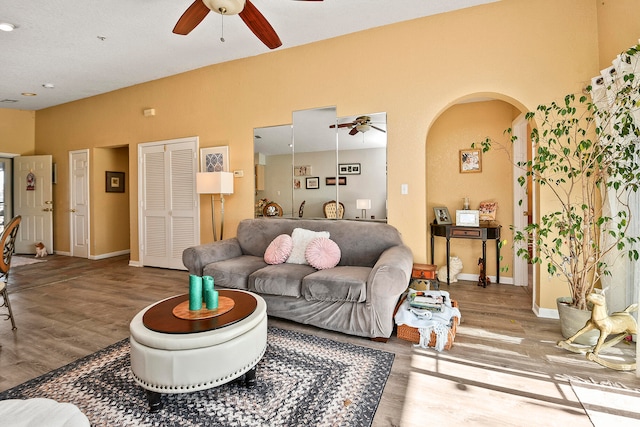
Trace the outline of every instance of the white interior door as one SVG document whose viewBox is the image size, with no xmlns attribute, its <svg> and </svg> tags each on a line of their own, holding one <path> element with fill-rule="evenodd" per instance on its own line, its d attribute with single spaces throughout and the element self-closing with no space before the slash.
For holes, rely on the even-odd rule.
<svg viewBox="0 0 640 427">
<path fill-rule="evenodd" d="M 0 234 L 4 229 L 4 225 L 10 221 L 13 216 L 12 195 L 12 184 L 13 180 L 12 167 L 12 160 L 9 158 L 0 158 Z"/>
<path fill-rule="evenodd" d="M 52 155 L 39 155 L 37 156 L 21 156 L 14 158 L 14 180 L 13 184 L 14 194 L 14 215 L 21 215 L 22 219 L 16 241 L 16 253 L 35 254 L 35 244 L 39 242 L 44 243 L 49 253 L 53 253 L 53 220 L 52 177 Z"/>
<path fill-rule="evenodd" d="M 199 243 L 199 209 L 198 196 L 195 191 L 195 178 L 198 167 L 197 158 L 198 138 L 194 137 L 182 139 L 143 144 L 139 145 L 139 189 L 140 255 L 142 265 L 168 268 L 185 269 L 182 260 L 182 250 Z"/>
<path fill-rule="evenodd" d="M 528 208 L 527 186 L 520 185 L 519 179 L 526 179 L 526 171 L 516 164 L 527 162 L 527 143 L 528 139 L 527 130 L 527 121 L 523 113 L 512 123 L 513 134 L 516 138 L 513 144 L 513 158 L 514 162 L 513 171 L 513 198 L 514 202 L 513 211 L 514 216 L 513 221 L 514 231 L 523 231 L 528 224 L 529 206 Z M 523 286 L 528 286 L 528 262 L 517 254 L 520 249 L 527 249 L 527 242 L 514 242 L 513 265 L 513 275 L 514 285 Z"/>
<path fill-rule="evenodd" d="M 69 152 L 70 178 L 70 228 L 71 256 L 84 258 L 88 258 L 90 254 L 89 246 L 90 242 L 90 232 L 89 223 L 90 219 L 89 210 L 89 150 L 78 150 Z"/>
</svg>

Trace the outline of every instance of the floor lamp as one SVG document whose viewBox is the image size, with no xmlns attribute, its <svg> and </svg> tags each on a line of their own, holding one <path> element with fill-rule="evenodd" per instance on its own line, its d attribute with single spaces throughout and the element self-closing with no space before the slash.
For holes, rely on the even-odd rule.
<svg viewBox="0 0 640 427">
<path fill-rule="evenodd" d="M 216 231 L 215 218 L 214 195 L 220 193 L 221 209 L 220 240 L 224 239 L 223 238 L 224 210 L 224 195 L 233 194 L 234 177 L 232 172 L 199 172 L 196 177 L 196 192 L 199 194 L 211 194 L 212 224 L 214 242 L 218 240 Z"/>
</svg>

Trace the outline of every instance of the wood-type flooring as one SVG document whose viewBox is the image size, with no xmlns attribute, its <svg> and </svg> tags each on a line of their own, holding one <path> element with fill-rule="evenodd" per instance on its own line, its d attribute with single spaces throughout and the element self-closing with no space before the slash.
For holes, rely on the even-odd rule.
<svg viewBox="0 0 640 427">
<path fill-rule="evenodd" d="M 432 349 L 421 349 L 394 336 L 385 344 L 278 319 L 269 319 L 270 325 L 379 349 L 395 353 L 395 361 L 374 420 L 373 426 L 565 426 L 579 427 L 592 425 L 567 381 L 579 379 L 600 383 L 606 382 L 633 389 L 640 389 L 640 381 L 633 372 L 620 372 L 607 369 L 585 359 L 583 355 L 569 353 L 554 346 L 560 337 L 558 320 L 537 318 L 531 310 L 531 296 L 527 288 L 493 284 L 483 289 L 470 281 L 441 286 L 459 303 L 462 319 L 452 350 L 439 353 Z M 129 266 L 127 255 L 97 261 L 56 255 L 45 258 L 45 262 L 12 268 L 8 288 L 18 329 L 13 332 L 9 321 L 0 321 L 0 391 L 4 390 L 64 365 L 127 337 L 129 321 L 139 310 L 161 299 L 188 291 L 188 273 L 184 271 Z M 609 352 L 628 362 L 635 357 L 634 345 L 620 344 Z"/>
</svg>

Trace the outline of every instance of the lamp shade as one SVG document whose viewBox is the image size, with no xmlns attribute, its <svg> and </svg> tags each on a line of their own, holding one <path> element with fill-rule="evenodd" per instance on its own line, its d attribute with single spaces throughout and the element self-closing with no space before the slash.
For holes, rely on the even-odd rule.
<svg viewBox="0 0 640 427">
<path fill-rule="evenodd" d="M 199 172 L 196 177 L 196 192 L 199 194 L 233 194 L 234 190 L 233 186 L 234 182 L 234 176 L 232 172 Z"/>
<path fill-rule="evenodd" d="M 369 199 L 357 199 L 356 202 L 356 208 L 359 209 L 371 209 L 371 200 Z"/>
</svg>

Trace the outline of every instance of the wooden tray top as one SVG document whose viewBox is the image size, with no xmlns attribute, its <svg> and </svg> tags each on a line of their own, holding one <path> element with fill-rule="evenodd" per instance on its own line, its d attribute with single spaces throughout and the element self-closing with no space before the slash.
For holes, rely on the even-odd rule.
<svg viewBox="0 0 640 427">
<path fill-rule="evenodd" d="M 234 303 L 230 309 L 222 313 L 211 316 L 207 315 L 202 318 L 192 319 L 176 317 L 174 310 L 186 301 L 188 310 L 188 294 L 179 295 L 160 302 L 149 308 L 143 315 L 143 323 L 145 327 L 156 332 L 174 334 L 194 333 L 208 331 L 231 325 L 251 315 L 257 307 L 257 300 L 251 293 L 231 290 L 219 290 L 219 301 L 230 300 Z M 199 310 L 194 313 L 203 312 L 213 312 L 213 310 Z"/>
<path fill-rule="evenodd" d="M 232 298 L 221 296 L 218 302 L 218 308 L 211 310 L 206 308 L 202 308 L 198 310 L 189 310 L 190 303 L 189 300 L 183 302 L 174 307 L 172 311 L 173 315 L 181 319 L 192 320 L 198 320 L 205 319 L 221 315 L 231 310 L 236 305 Z M 203 302 L 203 306 L 205 306 Z"/>
</svg>

